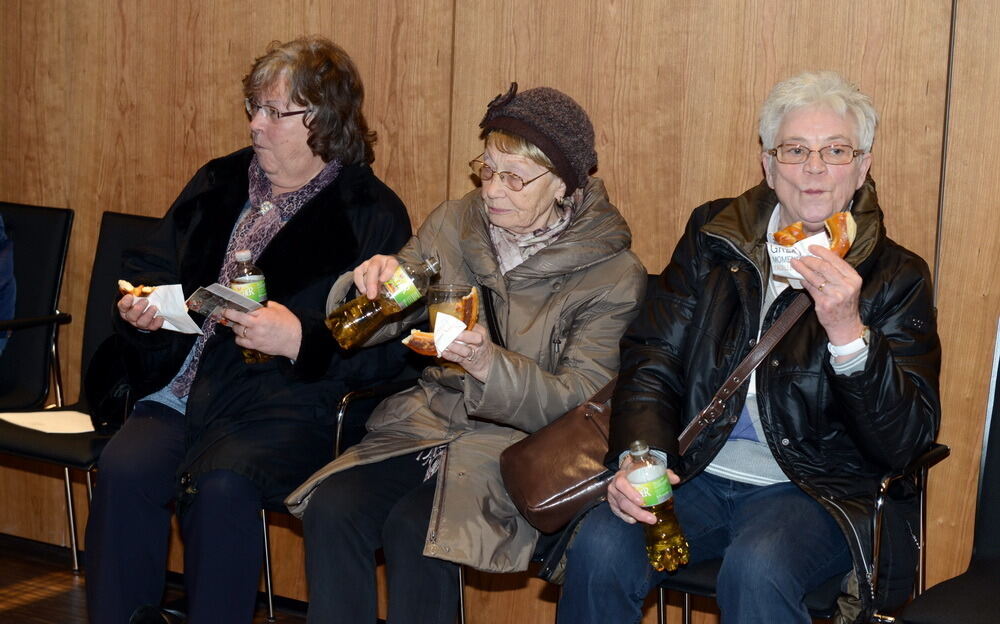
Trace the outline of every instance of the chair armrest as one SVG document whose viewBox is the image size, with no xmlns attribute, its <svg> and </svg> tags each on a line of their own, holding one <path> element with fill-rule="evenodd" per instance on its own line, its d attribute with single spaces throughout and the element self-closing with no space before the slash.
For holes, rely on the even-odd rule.
<svg viewBox="0 0 1000 624">
<path fill-rule="evenodd" d="M 900 472 L 886 475 L 882 478 L 878 494 L 875 501 L 872 568 L 870 585 L 873 601 L 877 595 L 878 579 L 881 545 L 881 532 L 883 520 L 884 505 L 890 486 L 898 480 L 906 477 L 916 477 L 920 500 L 920 528 L 919 545 L 921 552 L 918 564 L 918 587 L 922 585 L 923 569 L 923 557 L 925 516 L 926 512 L 924 496 L 927 471 L 950 455 L 950 447 L 937 443 L 932 443 L 930 447 Z"/>
<path fill-rule="evenodd" d="M 17 330 L 54 324 L 59 325 L 71 323 L 72 317 L 69 313 L 57 312 L 55 314 L 36 317 L 26 317 L 0 321 L 0 331 Z"/>
<path fill-rule="evenodd" d="M 350 411 L 358 409 L 358 405 L 374 406 L 383 399 L 416 385 L 418 377 L 396 380 L 370 386 L 349 392 L 342 397 L 336 413 L 336 432 L 334 457 L 339 457 L 341 450 L 341 438 L 344 420 Z"/>
<path fill-rule="evenodd" d="M 901 478 L 914 475 L 921 471 L 927 470 L 946 458 L 950 455 L 950 448 L 944 444 L 933 443 L 928 450 L 921 455 L 899 473 L 887 475 L 882 479 L 879 493 L 880 497 L 884 496 L 887 492 L 892 483 Z"/>
</svg>

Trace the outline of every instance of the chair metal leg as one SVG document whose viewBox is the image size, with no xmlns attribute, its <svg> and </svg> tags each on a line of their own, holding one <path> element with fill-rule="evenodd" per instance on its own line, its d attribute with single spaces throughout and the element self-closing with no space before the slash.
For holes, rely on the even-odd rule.
<svg viewBox="0 0 1000 624">
<path fill-rule="evenodd" d="M 274 614 L 273 599 L 272 573 L 269 544 L 269 529 L 267 520 L 266 511 L 262 508 L 261 515 L 263 540 L 265 587 L 267 602 L 267 615 L 266 622 L 271 623 L 277 622 Z"/>
<path fill-rule="evenodd" d="M 70 546 L 72 557 L 72 571 L 77 574 L 80 570 L 76 529 L 75 512 L 69 468 L 64 466 L 64 480 L 67 510 L 69 528 Z"/>
<path fill-rule="evenodd" d="M 665 624 L 666 620 L 665 618 L 666 610 L 666 590 L 661 585 L 658 589 L 657 616 L 657 620 L 658 624 Z"/>
<path fill-rule="evenodd" d="M 464 580 L 464 567 L 460 564 L 458 567 L 459 603 L 459 611 L 458 616 L 459 624 L 466 624 L 465 613 Z"/>
<path fill-rule="evenodd" d="M 683 624 L 691 624 L 692 612 L 691 597 L 690 593 L 685 592 L 683 595 Z"/>
<path fill-rule="evenodd" d="M 926 490 L 929 468 L 925 467 L 920 470 L 918 476 L 919 517 L 918 536 L 919 544 L 917 576 L 914 591 L 914 597 L 921 595 L 926 590 L 926 557 L 927 505 Z"/>
<path fill-rule="evenodd" d="M 92 469 L 85 472 L 87 490 L 88 502 L 88 507 L 92 501 L 93 492 L 92 473 Z"/>
<path fill-rule="evenodd" d="M 58 326 L 57 324 L 54 339 L 51 348 L 51 372 L 55 394 L 56 406 L 60 408 L 64 406 L 64 395 L 63 391 L 58 346 L 58 341 L 59 335 Z"/>
</svg>

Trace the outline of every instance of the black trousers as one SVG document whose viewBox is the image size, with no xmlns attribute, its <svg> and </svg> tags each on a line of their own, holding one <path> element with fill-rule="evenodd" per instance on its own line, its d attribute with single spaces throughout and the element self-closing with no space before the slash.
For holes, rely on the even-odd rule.
<svg viewBox="0 0 1000 624">
<path fill-rule="evenodd" d="M 424 481 L 425 467 L 416 461 L 414 453 L 372 464 L 359 466 L 332 476 L 322 483 L 314 493 L 303 519 L 309 592 L 308 624 L 368 624 L 376 622 L 375 551 L 382 547 L 387 569 L 388 624 L 454 624 L 459 604 L 458 565 L 422 555 L 435 490 L 436 478 Z"/>
<path fill-rule="evenodd" d="M 176 471 L 184 455 L 184 415 L 157 403 L 141 401 L 125 424 L 103 450 L 86 533 L 86 589 L 90 624 L 126 624 L 134 610 L 145 604 L 160 605 L 164 588 L 172 506 L 177 489 Z M 260 512 L 262 503 L 259 488 L 247 478 L 232 472 L 220 470 L 203 474 L 194 486 L 199 490 L 181 518 L 189 624 L 248 624 L 252 621 L 263 554 Z"/>
</svg>

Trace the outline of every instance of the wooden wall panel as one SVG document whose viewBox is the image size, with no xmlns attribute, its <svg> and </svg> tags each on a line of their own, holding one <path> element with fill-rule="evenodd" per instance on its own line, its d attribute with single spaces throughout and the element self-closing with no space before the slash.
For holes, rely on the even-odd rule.
<svg viewBox="0 0 1000 624">
<path fill-rule="evenodd" d="M 788 3 L 780 0 L 645 2 L 539 2 L 516 0 L 492 3 L 492 15 L 484 28 L 481 6 L 459 3 L 456 15 L 452 197 L 472 188 L 465 162 L 482 151 L 477 128 L 489 100 L 516 79 L 523 89 L 544 84 L 562 89 L 578 100 L 591 115 L 598 138 L 599 176 L 605 179 L 613 199 L 633 227 L 635 249 L 650 270 L 659 271 L 665 264 L 691 210 L 701 202 L 742 192 L 762 179 L 756 125 L 758 107 L 775 82 L 805 69 L 836 69 L 872 95 L 883 119 L 873 170 L 887 209 L 889 230 L 895 238 L 933 262 L 935 231 L 921 224 L 935 221 L 940 144 L 942 131 L 948 32 L 935 26 L 948 21 L 949 3 L 943 0 L 923 3 L 811 2 Z"/>
<path fill-rule="evenodd" d="M 943 346 L 942 392 L 944 409 L 939 440 L 951 447 L 952 457 L 931 472 L 928 554 L 930 563 L 929 580 L 933 583 L 965 571 L 970 557 L 980 458 L 995 334 L 1000 313 L 1000 287 L 993 276 L 1000 265 L 1000 228 L 996 216 L 996 198 L 1000 193 L 1000 181 L 991 158 L 1000 140 L 1000 123 L 995 113 L 1000 93 L 1000 70 L 994 61 L 1000 54 L 1000 43 L 995 36 L 1000 26 L 1000 6 L 989 0 L 959 0 L 956 4 L 956 30 L 944 202 L 939 233 L 941 244 L 937 287 L 940 330 Z"/>
<path fill-rule="evenodd" d="M 65 143 L 69 122 L 65 114 L 66 107 L 68 71 L 65 54 L 68 33 L 66 15 L 67 0 L 40 0 L 36 2 L 0 2 L 0 24 L 4 25 L 4 33 L 0 40 L 0 81 L 6 93 L 6 112 L 0 124 L 0 171 L 4 172 L 0 198 L 9 201 L 65 207 L 67 202 L 66 156 Z"/>
</svg>

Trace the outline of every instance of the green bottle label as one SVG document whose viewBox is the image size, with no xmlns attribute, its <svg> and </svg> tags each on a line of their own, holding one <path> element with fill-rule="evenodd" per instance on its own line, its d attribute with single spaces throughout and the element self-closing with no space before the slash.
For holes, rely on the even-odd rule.
<svg viewBox="0 0 1000 624">
<path fill-rule="evenodd" d="M 383 284 L 389 298 L 396 302 L 400 308 L 405 308 L 419 300 L 422 295 L 414 283 L 412 278 L 406 272 L 401 265 L 395 271 L 392 277 Z"/>
<path fill-rule="evenodd" d="M 235 281 L 231 283 L 230 288 L 239 294 L 255 301 L 259 303 L 267 300 L 266 282 L 262 279 L 250 282 L 243 282 Z"/>
<path fill-rule="evenodd" d="M 668 479 L 665 466 L 644 466 L 629 473 L 628 479 L 631 484 L 639 493 L 643 500 L 643 507 L 651 507 L 667 501 L 672 495 L 672 489 Z"/>
</svg>

